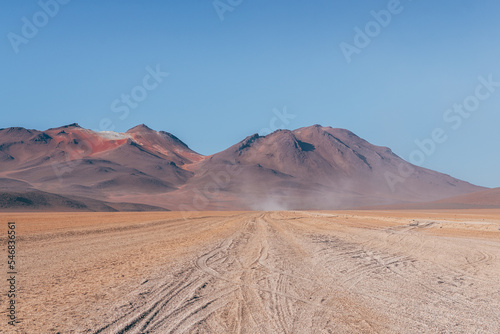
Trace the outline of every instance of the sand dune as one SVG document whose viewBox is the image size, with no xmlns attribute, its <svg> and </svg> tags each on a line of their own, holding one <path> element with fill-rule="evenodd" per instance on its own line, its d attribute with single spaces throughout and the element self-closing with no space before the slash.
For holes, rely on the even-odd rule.
<svg viewBox="0 0 500 334">
<path fill-rule="evenodd" d="M 421 333 L 425 332 L 496 333 L 500 332 L 500 210 L 464 211 L 418 212 L 361 211 L 347 212 L 263 212 L 121 213 L 77 213 L 70 218 L 65 214 L 0 214 L 3 220 L 17 221 L 21 262 L 18 333 L 333 333 Z"/>
</svg>

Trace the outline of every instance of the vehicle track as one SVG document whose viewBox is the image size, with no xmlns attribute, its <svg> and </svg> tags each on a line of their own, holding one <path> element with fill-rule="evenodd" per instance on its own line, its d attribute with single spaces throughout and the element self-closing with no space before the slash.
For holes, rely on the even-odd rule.
<svg viewBox="0 0 500 334">
<path fill-rule="evenodd" d="M 343 222 L 349 216 L 310 213 L 257 212 L 241 215 L 232 232 L 215 243 L 203 245 L 195 255 L 184 259 L 175 267 L 165 266 L 157 276 L 150 277 L 120 304 L 116 306 L 113 318 L 93 333 L 346 333 L 497 332 L 500 327 L 500 310 L 500 295 L 495 293 L 499 280 L 492 277 L 484 280 L 483 269 L 498 266 L 497 244 L 492 242 L 489 248 L 479 242 L 477 247 L 468 248 L 453 240 L 426 236 L 420 231 L 435 227 L 433 222 L 414 222 L 408 219 L 401 226 L 374 229 L 357 227 Z M 451 254 L 462 254 L 462 260 L 438 252 L 442 248 Z M 186 224 L 180 224 L 179 228 L 186 229 Z M 434 253 L 442 257 L 433 258 Z"/>
</svg>

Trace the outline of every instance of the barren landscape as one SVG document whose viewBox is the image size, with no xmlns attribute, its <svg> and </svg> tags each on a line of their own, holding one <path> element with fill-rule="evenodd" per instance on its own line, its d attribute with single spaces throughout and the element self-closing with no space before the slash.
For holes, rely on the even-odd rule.
<svg viewBox="0 0 500 334">
<path fill-rule="evenodd" d="M 433 201 L 488 190 L 447 175 L 408 163 L 387 147 L 373 145 L 349 130 L 322 126 L 318 124 L 293 130 L 277 130 L 265 136 L 253 134 L 224 150 L 207 156 L 195 152 L 173 134 L 163 131 L 156 131 L 142 124 L 130 129 L 126 133 L 110 132 L 98 132 L 82 128 L 77 123 L 42 131 L 17 127 L 0 129 L 0 211 L 136 211 L 279 210 L 299 209 L 306 210 L 356 209 L 360 207 L 401 204 L 405 205 Z M 486 208 L 500 208 L 500 192 L 485 197 L 492 197 Z"/>
<path fill-rule="evenodd" d="M 18 241 L 18 333 L 386 333 L 499 333 L 500 327 L 500 210 L 462 210 L 458 211 L 303 211 L 225 212 L 77 213 L 1 213 L 2 221 L 16 221 Z M 2 320 L 2 332 L 9 330 Z M 0 315 L 6 313 L 3 304 Z"/>
<path fill-rule="evenodd" d="M 4 35 L 0 132 L 0 282 L 0 334 L 428 334 L 500 334 L 500 130 L 500 73 L 498 69 L 500 30 L 500 1 L 283 1 L 94 1 L 40 0 L 2 2 L 0 30 Z"/>
</svg>

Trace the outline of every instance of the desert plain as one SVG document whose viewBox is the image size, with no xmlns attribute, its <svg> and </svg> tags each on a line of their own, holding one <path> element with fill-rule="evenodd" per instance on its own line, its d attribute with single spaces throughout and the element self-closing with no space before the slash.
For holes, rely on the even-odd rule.
<svg viewBox="0 0 500 334">
<path fill-rule="evenodd" d="M 7 325 L 6 304 L 2 299 L 0 329 L 2 333 L 329 333 L 500 333 L 500 210 L 482 210 L 388 211 L 299 211 L 96 213 L 0 213 L 0 219 L 6 227 L 8 221 L 16 221 L 18 272 L 17 322 L 15 329 Z M 6 234 L 1 231 L 2 254 L 6 254 Z M 6 261 L 0 261 L 2 272 L 7 272 Z"/>
</svg>

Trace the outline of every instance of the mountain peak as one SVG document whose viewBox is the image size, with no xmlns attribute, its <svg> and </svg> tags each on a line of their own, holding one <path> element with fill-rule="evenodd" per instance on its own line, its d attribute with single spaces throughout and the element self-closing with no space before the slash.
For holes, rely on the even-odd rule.
<svg viewBox="0 0 500 334">
<path fill-rule="evenodd" d="M 241 151 L 245 149 L 250 147 L 257 139 L 262 138 L 256 132 L 255 134 L 248 136 L 238 144 L 237 144 L 238 146 L 237 151 Z"/>
<path fill-rule="evenodd" d="M 274 131 L 266 136 L 272 137 L 273 136 L 288 135 L 292 133 L 292 131 L 287 129 L 278 129 Z"/>
<path fill-rule="evenodd" d="M 291 131 L 294 132 L 299 132 L 303 130 L 307 130 L 312 131 L 312 130 L 319 131 L 324 131 L 332 129 L 334 129 L 330 126 L 326 126 L 326 127 L 319 124 L 315 124 L 313 125 L 304 127 Z"/>
<path fill-rule="evenodd" d="M 59 127 L 53 128 L 49 128 L 48 130 L 64 129 L 71 128 L 81 128 L 81 126 L 77 123 L 70 123 L 72 124 L 64 125 Z"/>
<path fill-rule="evenodd" d="M 155 131 L 144 124 L 140 124 L 126 131 L 126 133 L 143 132 Z"/>
</svg>

